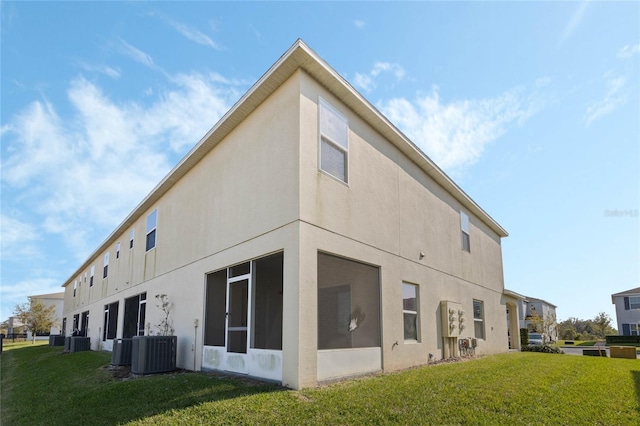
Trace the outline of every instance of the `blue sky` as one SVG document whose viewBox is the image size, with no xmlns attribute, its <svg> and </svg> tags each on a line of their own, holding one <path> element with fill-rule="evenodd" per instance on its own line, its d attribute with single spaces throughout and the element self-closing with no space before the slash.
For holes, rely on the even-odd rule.
<svg viewBox="0 0 640 426">
<path fill-rule="evenodd" d="M 1 290 L 0 319 L 6 319 L 28 295 L 61 291 L 61 284 L 224 113 L 268 69 L 297 38 L 301 38 L 387 116 L 451 176 L 475 200 L 511 234 L 503 242 L 505 287 L 558 305 L 558 318 L 591 318 L 602 310 L 616 318 L 610 294 L 640 286 L 640 77 L 640 7 L 638 2 L 311 3 L 107 2 L 1 2 Z"/>
</svg>

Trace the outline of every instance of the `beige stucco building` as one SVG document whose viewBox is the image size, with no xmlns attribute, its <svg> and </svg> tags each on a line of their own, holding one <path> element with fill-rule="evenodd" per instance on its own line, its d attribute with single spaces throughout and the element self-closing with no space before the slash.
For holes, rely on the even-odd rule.
<svg viewBox="0 0 640 426">
<path fill-rule="evenodd" d="M 110 350 L 114 338 L 154 333 L 161 316 L 155 295 L 166 294 L 173 305 L 171 317 L 178 340 L 178 367 L 190 369 L 218 369 L 273 380 L 293 388 L 309 387 L 331 379 L 382 370 L 391 371 L 429 362 L 429 357 L 455 356 L 459 337 L 475 337 L 479 355 L 507 351 L 501 239 L 508 234 L 403 134 L 304 43 L 298 40 L 196 145 L 64 284 L 66 333 L 76 328 L 91 338 L 92 349 Z"/>
</svg>

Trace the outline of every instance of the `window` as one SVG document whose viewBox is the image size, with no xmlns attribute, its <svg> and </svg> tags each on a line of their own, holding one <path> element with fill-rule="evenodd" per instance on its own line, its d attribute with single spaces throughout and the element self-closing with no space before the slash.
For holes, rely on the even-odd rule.
<svg viewBox="0 0 640 426">
<path fill-rule="evenodd" d="M 470 253 L 470 245 L 469 222 L 469 217 L 465 213 L 461 211 L 460 214 L 461 225 L 462 243 L 462 249 Z"/>
<path fill-rule="evenodd" d="M 116 249 L 116 259 L 119 259 L 120 255 L 121 242 L 117 242 Z"/>
<path fill-rule="evenodd" d="M 157 208 L 147 217 L 146 234 L 146 251 L 153 249 L 156 245 L 156 236 L 157 214 Z"/>
<path fill-rule="evenodd" d="M 61 334 L 62 336 L 66 336 L 66 331 L 67 321 L 67 317 L 63 318 L 62 325 Z"/>
<path fill-rule="evenodd" d="M 404 328 L 404 341 L 418 341 L 418 286 L 413 284 L 403 283 L 402 286 L 403 306 Z"/>
<path fill-rule="evenodd" d="M 107 252 L 104 257 L 104 263 L 103 274 L 103 278 L 107 278 L 108 274 L 109 258 L 109 252 Z"/>
<path fill-rule="evenodd" d="M 636 309 L 640 309 L 640 297 L 638 296 L 633 296 L 629 297 L 629 308 L 632 310 Z"/>
<path fill-rule="evenodd" d="M 110 339 L 115 339 L 117 330 L 118 310 L 118 301 L 113 303 L 105 306 L 104 314 L 103 341 Z"/>
<path fill-rule="evenodd" d="M 381 341 L 380 318 L 380 297 L 379 268 L 354 261 L 318 252 L 318 349 L 366 348 L 379 347 Z"/>
<path fill-rule="evenodd" d="M 95 269 L 95 265 L 92 265 L 90 271 L 90 278 L 89 285 L 90 287 L 93 286 L 94 280 Z"/>
<path fill-rule="evenodd" d="M 79 333 L 82 336 L 86 337 L 88 333 L 89 317 L 89 311 L 84 311 L 86 312 L 82 312 L 81 319 L 81 327 Z"/>
<path fill-rule="evenodd" d="M 133 228 L 130 232 L 130 237 L 129 248 L 132 249 L 134 245 L 134 241 L 135 231 Z"/>
<path fill-rule="evenodd" d="M 475 338 L 484 339 L 484 314 L 483 301 L 473 300 L 474 329 L 475 334 Z"/>
<path fill-rule="evenodd" d="M 319 99 L 319 112 L 320 152 L 319 161 L 321 170 L 344 182 L 348 182 L 348 124 L 347 119 L 334 108 L 322 99 Z"/>
<path fill-rule="evenodd" d="M 146 292 L 127 299 L 125 299 L 125 305 L 123 333 L 123 338 L 131 338 L 135 336 L 143 336 L 145 333 L 146 299 Z"/>
<path fill-rule="evenodd" d="M 77 285 L 77 281 L 78 280 L 74 281 L 73 290 L 73 297 L 76 297 Z"/>
<path fill-rule="evenodd" d="M 87 272 L 85 272 L 84 277 L 84 281 L 86 285 L 87 279 Z"/>
<path fill-rule="evenodd" d="M 75 333 L 72 335 L 76 335 L 78 334 L 79 326 L 79 321 L 80 317 L 79 314 L 75 314 L 73 317 L 73 324 L 72 333 Z"/>
</svg>

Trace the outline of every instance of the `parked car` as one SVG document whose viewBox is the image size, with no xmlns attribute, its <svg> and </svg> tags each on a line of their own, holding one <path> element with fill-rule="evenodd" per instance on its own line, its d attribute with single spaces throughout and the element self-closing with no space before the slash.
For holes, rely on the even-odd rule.
<svg viewBox="0 0 640 426">
<path fill-rule="evenodd" d="M 543 336 L 539 333 L 529 333 L 529 345 L 541 345 L 544 343 L 543 338 Z"/>
</svg>

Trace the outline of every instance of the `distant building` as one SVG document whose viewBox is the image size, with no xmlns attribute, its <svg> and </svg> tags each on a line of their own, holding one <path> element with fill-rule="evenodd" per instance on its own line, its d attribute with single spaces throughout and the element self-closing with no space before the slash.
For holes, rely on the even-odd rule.
<svg viewBox="0 0 640 426">
<path fill-rule="evenodd" d="M 618 331 L 619 335 L 624 335 L 628 336 L 640 334 L 640 287 L 611 295 L 612 301 L 616 308 L 616 315 Z"/>
<path fill-rule="evenodd" d="M 28 296 L 29 301 L 39 300 L 46 306 L 55 306 L 55 324 L 46 332 L 37 334 L 36 338 L 46 339 L 50 335 L 64 334 L 63 327 L 63 318 L 64 292 L 57 293 L 54 293 Z M 32 335 L 30 331 L 26 331 L 26 326 L 15 316 L 11 316 L 8 320 L 7 334 L 10 335 L 23 333 L 27 332 L 27 339 L 31 339 Z"/>
<path fill-rule="evenodd" d="M 558 336 L 557 331 L 557 321 L 556 310 L 557 306 L 542 299 L 525 296 L 510 290 L 505 289 L 503 294 L 507 308 L 507 321 L 509 332 L 510 348 L 515 349 L 519 349 L 519 329 L 524 328 L 532 332 L 537 329 L 537 331 L 545 335 L 547 341 L 557 341 Z M 515 342 L 510 337 L 516 332 L 518 337 Z"/>
</svg>

